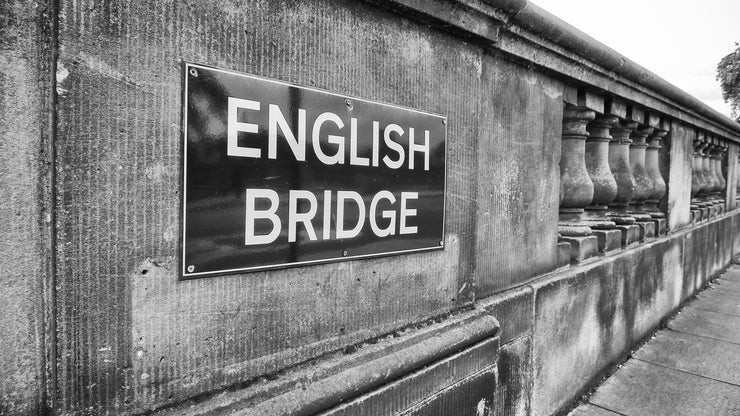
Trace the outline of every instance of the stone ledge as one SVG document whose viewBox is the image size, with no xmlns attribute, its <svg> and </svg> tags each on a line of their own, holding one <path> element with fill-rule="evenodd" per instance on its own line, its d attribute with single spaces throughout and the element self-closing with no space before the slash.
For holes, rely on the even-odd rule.
<svg viewBox="0 0 740 416">
<path fill-rule="evenodd" d="M 450 357 L 422 369 L 329 411 L 321 414 L 327 416 L 344 416 L 378 414 L 401 414 L 405 415 L 428 414 L 475 414 L 476 406 L 482 401 L 489 406 L 493 401 L 497 383 L 498 338 L 489 338 Z"/>
<path fill-rule="evenodd" d="M 521 287 L 500 292 L 482 299 L 476 302 L 476 308 L 483 310 L 497 319 L 500 325 L 500 338 L 501 346 L 525 336 L 531 335 L 531 328 L 533 308 L 533 292 L 531 288 L 527 286 L 519 286 Z"/>
<path fill-rule="evenodd" d="M 497 320 L 483 310 L 462 313 L 438 324 L 433 324 L 397 337 L 390 336 L 374 344 L 370 343 L 351 353 L 335 355 L 278 376 L 275 380 L 258 382 L 240 390 L 223 392 L 213 397 L 197 403 L 190 401 L 153 413 L 160 416 L 220 414 L 224 412 L 238 412 L 243 415 L 255 415 L 264 416 L 281 414 L 308 415 L 322 412 L 380 390 L 398 388 L 427 389 L 425 395 L 435 389 L 423 384 L 424 378 L 415 378 L 418 372 L 441 368 L 451 363 L 460 365 L 458 378 L 439 378 L 436 393 L 442 394 L 443 390 L 454 384 L 488 378 L 488 372 L 495 372 L 499 343 L 500 328 Z M 472 364 L 466 359 L 482 352 L 491 360 L 486 363 L 483 359 L 473 360 Z"/>
</svg>

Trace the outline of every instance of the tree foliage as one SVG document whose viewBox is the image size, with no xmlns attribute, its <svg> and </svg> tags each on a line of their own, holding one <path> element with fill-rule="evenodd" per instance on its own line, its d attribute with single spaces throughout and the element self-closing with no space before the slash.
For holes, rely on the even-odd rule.
<svg viewBox="0 0 740 416">
<path fill-rule="evenodd" d="M 716 78 L 720 83 L 723 98 L 731 107 L 733 116 L 740 123 L 740 44 L 736 43 L 736 50 L 721 59 L 717 66 L 717 74 Z"/>
</svg>

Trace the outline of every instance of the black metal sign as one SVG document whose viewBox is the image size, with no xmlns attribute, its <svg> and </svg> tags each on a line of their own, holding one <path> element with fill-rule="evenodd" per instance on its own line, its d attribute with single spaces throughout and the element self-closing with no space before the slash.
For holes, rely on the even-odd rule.
<svg viewBox="0 0 740 416">
<path fill-rule="evenodd" d="M 444 240 L 446 118 L 438 115 L 341 95 L 248 75 L 192 64 L 184 64 L 184 164 L 182 255 L 182 278 L 189 278 L 412 252 L 443 248 Z"/>
</svg>

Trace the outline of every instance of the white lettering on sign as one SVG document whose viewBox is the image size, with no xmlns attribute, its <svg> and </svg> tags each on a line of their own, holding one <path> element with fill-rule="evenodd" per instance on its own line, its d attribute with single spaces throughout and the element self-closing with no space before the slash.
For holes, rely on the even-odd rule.
<svg viewBox="0 0 740 416">
<path fill-rule="evenodd" d="M 364 204 L 362 197 L 359 193 L 352 191 L 337 191 L 337 213 L 336 236 L 337 239 L 350 238 L 356 237 L 360 232 L 364 224 L 366 210 Z M 356 224 L 349 229 L 345 229 L 345 217 L 344 212 L 347 200 L 353 200 L 358 208 L 359 212 Z"/>
<path fill-rule="evenodd" d="M 261 150 L 258 148 L 242 147 L 238 146 L 238 132 L 253 133 L 258 133 L 258 124 L 237 122 L 239 108 L 247 110 L 260 110 L 260 103 L 255 101 L 240 99 L 232 97 L 228 97 L 228 118 L 227 141 L 227 154 L 233 156 L 259 158 L 261 157 Z"/>
<path fill-rule="evenodd" d="M 395 207 L 397 199 L 393 193 L 387 190 L 380 190 L 372 199 L 368 208 L 361 194 L 353 191 L 339 191 L 323 190 L 322 219 L 316 219 L 319 203 L 313 192 L 305 190 L 290 190 L 288 200 L 288 219 L 287 242 L 297 242 L 299 224 L 310 241 L 317 240 L 316 225 L 322 229 L 322 240 L 353 238 L 359 236 L 368 221 L 372 232 L 376 237 L 386 237 L 398 234 L 417 234 L 418 227 L 406 225 L 410 219 L 416 216 L 417 210 L 408 207 L 409 201 L 418 199 L 418 192 L 400 192 L 400 205 Z M 283 234 L 281 220 L 276 213 L 280 207 L 280 203 L 277 192 L 269 189 L 246 188 L 246 229 L 245 245 L 260 245 L 273 243 Z M 388 221 L 382 228 L 378 223 L 377 215 L 381 202 L 387 209 L 380 211 L 380 217 Z M 308 206 L 307 210 L 299 212 L 299 200 L 305 201 Z M 332 234 L 331 214 L 336 214 L 336 226 Z M 268 233 L 256 233 L 258 226 L 263 227 Z M 352 209 L 353 214 L 351 218 L 346 216 L 347 209 Z M 396 217 L 400 227 L 396 227 Z"/>
<path fill-rule="evenodd" d="M 395 211 L 390 211 L 386 210 L 381 213 L 381 216 L 389 220 L 388 226 L 384 229 L 379 227 L 375 216 L 370 216 L 370 223 L 373 233 L 379 237 L 386 237 L 395 234 L 395 222 L 396 218 Z M 372 200 L 370 207 L 371 212 L 376 212 L 377 206 L 381 199 L 388 200 L 392 205 L 396 200 L 392 193 L 384 190 L 377 193 Z"/>
<path fill-rule="evenodd" d="M 306 123 L 306 111 L 302 109 L 298 109 L 298 133 L 297 138 L 290 129 L 286 120 L 278 106 L 271 104 L 269 105 L 268 126 L 269 137 L 268 156 L 271 159 L 277 159 L 277 131 L 279 127 L 292 150 L 295 158 L 299 161 L 305 161 Z M 228 121 L 231 122 L 231 117 Z"/>
<path fill-rule="evenodd" d="M 340 116 L 331 112 L 323 112 L 314 119 L 311 125 L 311 148 L 320 162 L 326 165 L 346 164 L 346 129 L 349 128 L 349 165 L 378 167 L 380 162 L 392 169 L 399 169 L 405 165 L 411 170 L 415 169 L 415 154 L 422 154 L 424 159 L 424 170 L 429 172 L 430 150 L 430 130 L 424 130 L 422 142 L 416 143 L 416 131 L 412 126 L 405 129 L 397 124 L 391 123 L 382 129 L 383 142 L 389 151 L 380 158 L 380 140 L 381 130 L 379 121 L 372 121 L 372 153 L 370 158 L 359 156 L 358 151 L 358 118 L 350 117 L 348 126 Z M 268 132 L 267 155 L 269 159 L 277 159 L 278 136 L 282 135 L 297 161 L 306 161 L 306 142 L 308 122 L 306 109 L 297 108 L 297 132 L 291 129 L 283 111 L 276 104 L 267 104 L 268 118 L 267 128 Z M 255 117 L 248 112 L 257 112 L 263 109 L 262 103 L 258 101 L 228 97 L 227 125 L 227 155 L 237 157 L 262 158 L 261 148 L 249 146 L 249 140 L 239 145 L 239 133 L 254 134 L 259 133 L 259 125 L 239 120 L 239 109 L 248 110 L 247 119 Z M 408 150 L 399 141 L 403 136 L 408 136 Z"/>
<path fill-rule="evenodd" d="M 299 190 L 290 192 L 289 197 L 289 221 L 288 242 L 296 242 L 296 226 L 298 222 L 301 222 L 306 230 L 310 240 L 317 240 L 316 234 L 311 221 L 315 215 L 317 210 L 317 200 L 313 193 L 308 191 Z M 308 211 L 304 213 L 297 213 L 297 200 L 300 198 L 310 202 L 310 207 Z"/>
<path fill-rule="evenodd" d="M 280 233 L 281 229 L 281 221 L 279 217 L 276 213 L 279 203 L 279 198 L 277 192 L 267 189 L 247 189 L 246 196 L 246 215 L 245 238 L 245 245 L 252 245 L 269 244 L 276 240 Z M 255 232 L 255 222 L 260 219 L 264 219 L 271 223 L 271 231 L 264 235 L 257 235 Z M 259 199 L 270 201 L 270 206 L 265 210 L 256 210 L 256 202 Z"/>
</svg>

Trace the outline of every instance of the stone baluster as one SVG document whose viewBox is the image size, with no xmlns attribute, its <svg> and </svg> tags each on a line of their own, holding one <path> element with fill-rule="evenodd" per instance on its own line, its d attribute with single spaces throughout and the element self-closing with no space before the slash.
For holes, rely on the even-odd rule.
<svg viewBox="0 0 740 416">
<path fill-rule="evenodd" d="M 617 185 L 609 165 L 609 144 L 612 138 L 609 133 L 611 128 L 618 120 L 617 116 L 600 115 L 587 125 L 588 137 L 586 141 L 585 156 L 586 167 L 594 188 L 594 192 L 591 204 L 586 208 L 584 217 L 598 239 L 599 252 L 607 252 L 621 247 L 621 232 L 616 228 L 616 224 L 607 215 L 608 205 L 614 200 L 617 194 Z"/>
<path fill-rule="evenodd" d="M 717 214 L 717 208 L 719 204 L 719 197 L 718 193 L 720 185 L 719 179 L 716 174 L 715 163 L 717 157 L 717 153 L 719 149 L 718 141 L 714 137 L 709 137 L 704 163 L 705 165 L 705 173 L 708 180 L 707 196 L 708 200 L 711 205 L 711 215 L 713 216 Z"/>
<path fill-rule="evenodd" d="M 706 141 L 706 145 L 703 152 L 702 161 L 705 180 L 705 185 L 703 188 L 704 198 L 709 214 L 708 214 L 710 218 L 717 215 L 717 194 L 716 196 L 717 181 L 712 164 L 713 162 L 713 153 L 715 152 L 716 146 L 713 138 L 707 136 Z"/>
<path fill-rule="evenodd" d="M 564 109 L 560 167 L 560 176 L 562 193 L 559 211 L 559 218 L 558 229 L 561 241 L 570 242 L 571 250 L 571 261 L 578 262 L 597 254 L 598 250 L 598 239 L 592 235 L 592 230 L 587 223 L 583 221 L 584 208 L 591 204 L 594 193 L 594 187 L 586 167 L 585 154 L 585 143 L 589 134 L 586 129 L 587 124 L 595 118 L 595 112 L 582 107 L 569 106 Z"/>
<path fill-rule="evenodd" d="M 610 129 L 612 139 L 609 144 L 609 163 L 610 169 L 617 185 L 617 195 L 609 205 L 608 216 L 616 223 L 622 234 L 622 245 L 627 246 L 639 240 L 639 228 L 635 223 L 635 219 L 629 214 L 628 209 L 635 187 L 635 181 L 630 169 L 629 146 L 631 142 L 630 135 L 633 129 L 637 126 L 637 122 L 627 121 L 620 121 Z"/>
<path fill-rule="evenodd" d="M 644 210 L 654 221 L 657 235 L 662 235 L 667 231 L 666 226 L 665 214 L 659 210 L 658 204 L 665 194 L 667 189 L 665 181 L 660 171 L 659 158 L 659 154 L 662 140 L 668 132 L 663 130 L 655 129 L 648 137 L 647 141 L 648 145 L 646 150 L 645 161 L 646 169 L 651 180 L 651 194 L 645 202 Z"/>
<path fill-rule="evenodd" d="M 735 168 L 735 172 L 736 192 L 736 209 L 740 208 L 740 158 L 738 158 Z"/>
<path fill-rule="evenodd" d="M 705 140 L 703 133 L 700 137 L 699 143 L 697 149 L 697 166 L 698 178 L 700 179 L 699 188 L 697 196 L 701 201 L 704 198 L 709 187 L 710 180 L 707 176 L 706 170 L 705 169 L 706 151 L 709 145 Z"/>
<path fill-rule="evenodd" d="M 717 138 L 715 138 L 715 148 L 712 154 L 711 167 L 715 181 L 714 195 L 716 202 L 717 215 L 724 212 L 724 207 L 725 203 L 724 198 L 724 188 L 721 167 L 721 162 L 723 155 L 723 150 L 721 141 Z"/>
<path fill-rule="evenodd" d="M 727 184 L 723 170 L 723 164 L 726 159 L 728 150 L 728 146 L 725 142 L 721 142 L 720 146 L 715 163 L 715 172 L 720 182 L 719 190 L 721 194 L 719 195 L 724 195 Z"/>
<path fill-rule="evenodd" d="M 655 130 L 651 127 L 638 127 L 632 131 L 630 138 L 633 140 L 629 148 L 630 166 L 632 174 L 635 180 L 635 188 L 630 205 L 632 215 L 644 212 L 644 202 L 651 196 L 652 190 L 652 180 L 646 169 L 645 161 L 647 144 L 645 139 Z"/>
<path fill-rule="evenodd" d="M 617 194 L 617 185 L 609 165 L 609 144 L 612 138 L 609 133 L 612 126 L 617 123 L 618 118 L 614 116 L 599 116 L 587 125 L 588 136 L 585 147 L 585 163 L 594 188 L 594 192 L 591 204 L 586 209 L 587 217 L 599 220 L 605 220 L 607 207 L 615 198 Z"/>
<path fill-rule="evenodd" d="M 712 171 L 709 167 L 710 163 L 710 154 L 714 148 L 710 138 L 706 138 L 704 143 L 702 146 L 701 159 L 701 163 L 704 181 L 701 192 L 704 194 L 704 197 L 708 204 L 711 205 L 712 194 L 715 184 L 715 179 Z"/>
<path fill-rule="evenodd" d="M 693 141 L 693 148 L 691 174 L 691 188 L 690 193 L 691 197 L 690 206 L 691 216 L 692 222 L 700 220 L 702 215 L 701 207 L 699 205 L 698 194 L 701 188 L 702 179 L 700 169 L 699 170 L 700 162 L 699 150 L 702 143 L 697 135 Z"/>
<path fill-rule="evenodd" d="M 716 148 L 713 154 L 712 165 L 714 171 L 714 175 L 717 181 L 715 189 L 715 193 L 717 201 L 717 208 L 719 214 L 725 212 L 725 207 L 726 203 L 725 199 L 726 187 L 726 182 L 722 170 L 723 161 L 727 152 L 725 143 L 716 138 Z"/>
<path fill-rule="evenodd" d="M 692 209 L 695 204 L 697 209 L 699 205 L 696 205 L 696 198 L 701 188 L 702 180 L 700 168 L 700 155 L 699 153 L 702 142 L 697 138 L 693 141 L 692 169 L 691 195 L 692 199 Z"/>
<path fill-rule="evenodd" d="M 645 202 L 652 194 L 652 179 L 648 173 L 645 164 L 646 150 L 648 146 L 646 142 L 647 137 L 653 132 L 654 128 L 647 126 L 639 126 L 632 131 L 631 136 L 632 142 L 629 147 L 630 167 L 635 180 L 635 188 L 629 208 L 630 214 L 636 219 L 637 223 L 640 227 L 640 234 L 641 240 L 655 236 L 655 225 L 652 221 L 652 217 L 645 211 L 644 206 Z"/>
<path fill-rule="evenodd" d="M 696 218 L 698 220 L 706 220 L 709 216 L 709 205 L 706 200 L 706 193 L 710 186 L 710 180 L 705 169 L 705 163 L 706 157 L 705 152 L 709 144 L 706 142 L 704 134 L 699 132 L 695 141 L 694 172 L 696 174 L 697 182 L 697 186 L 692 203 L 699 212 Z"/>
</svg>

